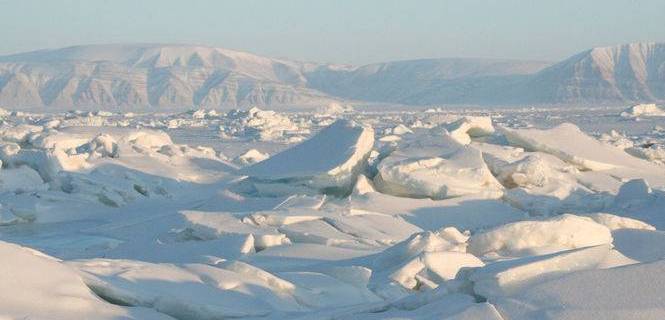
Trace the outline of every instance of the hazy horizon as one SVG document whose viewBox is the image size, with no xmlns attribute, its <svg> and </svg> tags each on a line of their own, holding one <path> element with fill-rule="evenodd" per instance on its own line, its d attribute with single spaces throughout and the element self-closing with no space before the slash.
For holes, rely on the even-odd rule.
<svg viewBox="0 0 665 320">
<path fill-rule="evenodd" d="M 356 65 L 397 60 L 428 58 L 476 58 L 557 61 L 589 48 L 636 42 L 657 42 L 665 40 L 665 30 L 661 26 L 665 13 L 665 1 L 644 1 L 638 4 L 628 1 L 602 1 L 539 3 L 518 0 L 497 2 L 467 1 L 458 3 L 450 1 L 417 1 L 406 3 L 394 1 L 316 1 L 263 2 L 257 1 L 195 1 L 186 3 L 149 0 L 136 3 L 132 1 L 69 1 L 47 2 L 32 0 L 16 2 L 0 0 L 0 36 L 4 41 L 0 55 L 80 45 L 115 43 L 158 43 L 193 44 L 226 48 L 273 57 L 309 61 L 352 64 Z"/>
</svg>

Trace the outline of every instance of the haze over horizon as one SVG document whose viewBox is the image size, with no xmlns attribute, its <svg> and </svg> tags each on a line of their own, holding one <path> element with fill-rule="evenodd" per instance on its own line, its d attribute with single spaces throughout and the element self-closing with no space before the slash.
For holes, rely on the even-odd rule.
<svg viewBox="0 0 665 320">
<path fill-rule="evenodd" d="M 285 2 L 237 1 L 214 1 L 202 0 L 185 3 L 150 0 L 138 2 L 130 1 L 71 1 L 48 2 L 29 0 L 17 2 L 0 0 L 0 37 L 4 40 L 0 55 L 76 45 L 111 43 L 184 43 L 228 48 L 262 55 L 306 61 L 360 64 L 408 59 L 454 57 L 465 57 L 556 61 L 593 47 L 635 42 L 665 41 L 665 30 L 661 26 L 665 13 L 665 1 L 641 1 L 638 6 L 634 1 L 561 1 L 554 3 L 536 3 L 516 0 L 496 2 L 474 1 L 416 1 L 407 3 L 395 1 L 321 1 L 313 2 L 301 0 Z"/>
</svg>

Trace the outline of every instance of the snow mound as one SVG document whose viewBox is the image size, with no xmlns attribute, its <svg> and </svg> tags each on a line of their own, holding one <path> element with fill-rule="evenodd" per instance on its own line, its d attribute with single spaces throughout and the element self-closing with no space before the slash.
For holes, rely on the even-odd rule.
<svg viewBox="0 0 665 320">
<path fill-rule="evenodd" d="M 523 221 L 511 223 L 483 232 L 472 235 L 469 241 L 468 251 L 478 256 L 495 255 L 511 257 L 554 252 L 571 249 L 612 243 L 612 236 L 609 229 L 603 225 L 595 222 L 590 218 L 567 214 L 540 221 Z"/>
<path fill-rule="evenodd" d="M 374 134 L 372 129 L 347 120 L 339 120 L 306 141 L 271 157 L 263 161 L 242 169 L 241 174 L 249 176 L 249 180 L 258 193 L 266 195 L 288 193 L 291 187 L 304 187 L 326 193 L 349 193 L 358 175 L 365 166 L 367 158 L 374 144 Z"/>
<path fill-rule="evenodd" d="M 378 173 L 374 180 L 375 187 L 381 192 L 404 197 L 442 199 L 465 195 L 482 193 L 490 195 L 500 194 L 503 188 L 490 171 L 483 159 L 482 154 L 479 150 L 470 146 L 464 146 L 445 133 L 441 135 L 434 135 L 404 144 L 381 161 L 378 166 Z"/>
</svg>

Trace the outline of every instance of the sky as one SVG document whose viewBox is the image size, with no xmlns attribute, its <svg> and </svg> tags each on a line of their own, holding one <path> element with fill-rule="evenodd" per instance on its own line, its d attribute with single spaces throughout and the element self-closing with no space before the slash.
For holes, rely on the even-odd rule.
<svg viewBox="0 0 665 320">
<path fill-rule="evenodd" d="M 206 45 L 246 51 L 262 55 L 306 61 L 360 64 L 407 59 L 457 57 L 500 58 L 555 61 L 592 47 L 644 41 L 665 41 L 665 0 L 624 1 L 620 0 L 504 0 L 490 1 L 460 0 L 456 1 L 434 0 L 263 0 L 186 0 L 0 0 L 0 55 L 40 49 L 99 43 L 180 43 Z"/>
</svg>

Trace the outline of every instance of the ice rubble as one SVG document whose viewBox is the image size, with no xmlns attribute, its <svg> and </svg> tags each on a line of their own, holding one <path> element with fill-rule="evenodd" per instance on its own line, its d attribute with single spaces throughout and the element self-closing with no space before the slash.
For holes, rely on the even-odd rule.
<svg viewBox="0 0 665 320">
<path fill-rule="evenodd" d="M 13 193 L 17 196 L 6 198 L 3 202 L 3 210 L 8 211 L 5 215 L 14 215 L 20 218 L 13 221 L 55 221 L 65 218 L 65 214 L 54 215 L 53 203 L 63 202 L 63 206 L 87 202 L 96 203 L 114 207 L 122 206 L 137 199 L 156 197 L 170 197 L 175 190 L 168 191 L 166 185 L 177 188 L 177 183 L 173 179 L 184 181 L 202 181 L 214 177 L 217 173 L 208 177 L 191 165 L 199 159 L 209 159 L 219 163 L 220 168 L 227 165 L 210 149 L 174 145 L 167 133 L 150 130 L 109 130 L 105 133 L 99 133 L 95 130 L 64 129 L 60 130 L 39 130 L 24 126 L 22 130 L 5 130 L 0 142 L 0 160 L 3 167 L 0 171 L 0 191 Z"/>
<path fill-rule="evenodd" d="M 659 164 L 665 164 L 665 146 L 657 144 L 653 144 L 648 142 L 647 143 L 640 145 L 629 147 L 625 149 L 626 152 L 636 157 L 640 158 Z"/>
<path fill-rule="evenodd" d="M 466 268 L 484 266 L 483 262 L 473 255 L 466 253 L 466 242 L 468 237 L 452 227 L 433 232 L 418 233 L 374 256 L 367 257 L 369 269 L 376 270 L 372 275 L 369 284 L 377 294 L 387 299 L 394 300 L 405 296 L 409 290 L 423 290 L 434 289 L 446 281 L 455 279 L 461 269 Z M 400 285 L 401 289 L 393 285 Z"/>
<path fill-rule="evenodd" d="M 599 138 L 600 141 L 605 143 L 625 150 L 626 149 L 634 146 L 633 141 L 629 139 L 623 134 L 615 130 L 611 130 L 611 131 L 607 133 L 603 133 Z"/>
<path fill-rule="evenodd" d="M 289 118 L 271 110 L 262 110 L 255 107 L 248 110 L 232 110 L 225 115 L 227 121 L 220 125 L 220 135 L 223 137 L 233 137 L 247 139 L 252 139 L 261 141 L 284 140 L 291 138 L 297 138 L 297 134 L 308 133 L 304 131 L 294 123 Z"/>
<path fill-rule="evenodd" d="M 59 261 L 39 253 L 0 242 L 5 269 L 27 286 L 18 286 L 0 275 L 0 292 L 11 292 L 0 300 L 0 317 L 19 318 L 29 309 L 36 318 L 214 319 L 223 317 L 275 319 L 474 319 L 587 318 L 591 315 L 662 318 L 663 301 L 644 294 L 661 295 L 665 253 L 664 174 L 661 166 L 636 158 L 623 134 L 610 134 L 598 141 L 568 123 L 552 129 L 511 129 L 501 124 L 495 132 L 490 118 L 437 112 L 380 115 L 348 112 L 331 115 L 278 114 L 255 109 L 222 113 L 210 109 L 155 116 L 71 112 L 65 115 L 7 115 L 0 126 L 0 239 L 26 244 L 66 260 Z M 174 143 L 185 130 L 206 130 L 233 163 L 211 148 Z M 288 147 L 311 129 L 331 125 L 297 146 Z M 522 121 L 501 117 L 504 124 Z M 276 154 L 267 159 L 258 149 Z"/>
<path fill-rule="evenodd" d="M 660 167 L 643 160 L 634 157 L 617 148 L 605 145 L 593 138 L 585 134 L 575 125 L 568 123 L 564 123 L 554 128 L 546 130 L 532 129 L 515 129 L 501 128 L 503 133 L 510 143 L 533 151 L 540 151 L 554 155 L 564 161 L 574 165 L 583 170 L 604 172 L 617 178 L 628 179 L 643 178 L 653 185 L 665 185 L 665 175 Z"/>
<path fill-rule="evenodd" d="M 485 193 L 489 196 L 493 194 L 500 194 L 503 188 L 491 173 L 482 157 L 482 153 L 474 147 L 462 145 L 445 131 L 434 131 L 427 135 L 416 138 L 399 146 L 379 163 L 377 168 L 378 172 L 374 180 L 377 190 L 390 194 L 407 197 L 441 199 L 471 194 Z"/>
<path fill-rule="evenodd" d="M 639 104 L 632 106 L 619 114 L 625 118 L 634 118 L 647 116 L 665 116 L 665 112 L 655 104 Z"/>
<path fill-rule="evenodd" d="M 295 189 L 310 189 L 341 194 L 348 193 L 359 173 L 363 170 L 365 162 L 374 144 L 374 134 L 372 129 L 347 120 L 339 120 L 322 130 L 310 139 L 287 150 L 277 154 L 263 161 L 242 169 L 241 173 L 250 177 L 248 181 L 258 194 L 273 195 L 288 193 Z"/>
</svg>

